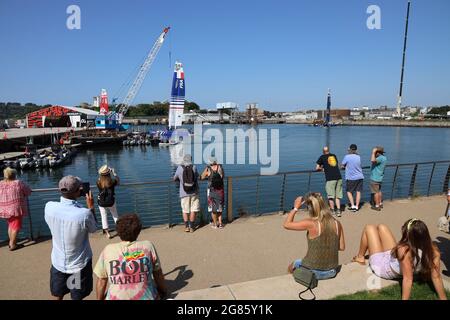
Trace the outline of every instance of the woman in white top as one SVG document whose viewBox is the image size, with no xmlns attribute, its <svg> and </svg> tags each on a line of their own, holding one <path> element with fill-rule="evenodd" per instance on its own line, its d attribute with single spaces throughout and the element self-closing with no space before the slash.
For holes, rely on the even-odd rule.
<svg viewBox="0 0 450 320">
<path fill-rule="evenodd" d="M 409 219 L 402 227 L 402 239 L 397 243 L 391 231 L 387 226 L 382 224 L 376 225 L 366 225 L 362 234 L 359 251 L 352 261 L 365 265 L 365 254 L 369 251 L 369 264 L 373 272 L 378 276 L 385 279 L 391 279 L 402 278 L 402 299 L 407 301 L 410 297 L 414 274 L 417 273 L 425 280 L 431 280 L 440 299 L 445 301 L 447 298 L 444 289 L 440 268 L 440 253 L 438 247 L 432 241 L 426 224 L 420 220 L 416 219 Z"/>
</svg>

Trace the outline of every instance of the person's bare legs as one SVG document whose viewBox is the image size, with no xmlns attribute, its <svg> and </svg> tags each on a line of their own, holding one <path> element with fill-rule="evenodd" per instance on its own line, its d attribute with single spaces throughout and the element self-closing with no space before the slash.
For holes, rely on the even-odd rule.
<svg viewBox="0 0 450 320">
<path fill-rule="evenodd" d="M 369 255 L 380 252 L 383 252 L 383 248 L 381 240 L 379 235 L 377 226 L 373 225 L 366 225 L 364 229 L 361 237 L 360 246 L 358 254 L 354 259 L 358 262 L 363 263 L 365 262 L 365 256 L 367 251 L 369 251 Z"/>
<path fill-rule="evenodd" d="M 191 212 L 190 217 L 190 228 L 193 230 L 194 229 L 194 225 L 196 214 L 195 212 Z"/>
<path fill-rule="evenodd" d="M 223 225 L 222 220 L 222 212 L 218 212 L 217 214 L 217 218 L 219 223 L 219 227 L 221 225 Z"/>
<path fill-rule="evenodd" d="M 335 198 L 336 206 L 336 208 L 340 210 L 341 208 L 340 199 L 339 198 Z"/>
<path fill-rule="evenodd" d="M 374 198 L 375 206 L 378 207 L 380 206 L 381 201 L 380 192 L 378 192 L 374 194 Z"/>
<path fill-rule="evenodd" d="M 11 230 L 10 241 L 9 243 L 10 247 L 11 248 L 12 248 L 16 247 L 17 239 L 18 230 Z"/>
<path fill-rule="evenodd" d="M 9 247 L 11 247 L 11 241 L 12 235 L 11 237 L 12 230 L 8 225 L 8 235 L 9 243 Z"/>
<path fill-rule="evenodd" d="M 389 227 L 383 224 L 379 224 L 377 227 L 378 232 L 382 245 L 383 251 L 387 251 L 392 250 L 395 246 L 396 248 L 397 243 Z"/>
<path fill-rule="evenodd" d="M 333 211 L 335 206 L 334 201 L 334 199 L 330 198 L 328 198 L 329 206 L 331 210 L 332 211 Z"/>
<path fill-rule="evenodd" d="M 360 206 L 361 192 L 357 191 L 356 194 L 356 206 L 359 210 Z"/>
<path fill-rule="evenodd" d="M 188 219 L 188 213 L 184 213 L 183 211 L 183 220 L 185 224 L 186 225 L 189 220 Z"/>
<path fill-rule="evenodd" d="M 213 225 L 216 226 L 217 226 L 217 213 L 213 212 L 212 212 L 211 216 L 212 214 Z"/>
<path fill-rule="evenodd" d="M 347 192 L 348 199 L 350 203 L 351 207 L 354 207 L 354 201 L 353 196 L 351 192 Z"/>
</svg>

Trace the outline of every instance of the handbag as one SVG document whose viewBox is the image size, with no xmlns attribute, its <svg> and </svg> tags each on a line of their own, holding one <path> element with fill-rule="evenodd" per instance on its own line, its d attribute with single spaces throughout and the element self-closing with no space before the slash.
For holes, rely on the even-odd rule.
<svg viewBox="0 0 450 320">
<path fill-rule="evenodd" d="M 296 268 L 293 273 L 293 276 L 296 282 L 301 284 L 307 288 L 299 293 L 299 298 L 302 300 L 314 300 L 317 298 L 316 297 L 312 290 L 313 289 L 318 286 L 318 281 L 313 271 L 303 266 L 299 266 L 301 267 Z M 310 299 L 306 299 L 302 297 L 303 292 L 304 293 L 308 291 L 310 291 L 313 296 L 314 297 Z"/>
</svg>

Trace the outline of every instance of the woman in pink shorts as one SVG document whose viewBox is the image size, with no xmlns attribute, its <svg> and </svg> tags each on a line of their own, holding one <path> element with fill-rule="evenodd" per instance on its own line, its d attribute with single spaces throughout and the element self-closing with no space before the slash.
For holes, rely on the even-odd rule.
<svg viewBox="0 0 450 320">
<path fill-rule="evenodd" d="M 16 170 L 9 168 L 3 170 L 4 179 L 0 183 L 0 218 L 6 219 L 8 223 L 9 249 L 12 251 L 18 249 L 17 240 L 17 236 L 22 226 L 22 217 L 28 214 L 27 203 L 27 198 L 31 193 L 31 189 L 24 183 L 22 181 L 16 180 Z"/>
<path fill-rule="evenodd" d="M 390 280 L 398 278 L 402 278 L 402 299 L 406 300 L 410 298 L 414 274 L 420 274 L 424 280 L 431 280 L 440 299 L 445 301 L 447 298 L 444 289 L 440 268 L 440 253 L 438 247 L 432 241 L 426 224 L 420 220 L 416 219 L 409 219 L 402 227 L 402 237 L 398 244 L 388 226 L 382 224 L 376 225 L 366 225 L 362 234 L 358 255 L 354 257 L 352 261 L 365 265 L 365 254 L 369 251 L 369 264 L 373 272 L 379 277 Z"/>
</svg>

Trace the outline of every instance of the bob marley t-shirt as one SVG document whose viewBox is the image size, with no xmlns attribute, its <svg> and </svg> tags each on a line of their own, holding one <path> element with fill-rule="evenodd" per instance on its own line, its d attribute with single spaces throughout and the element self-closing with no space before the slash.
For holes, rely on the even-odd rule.
<svg viewBox="0 0 450 320">
<path fill-rule="evenodd" d="M 321 166 L 323 166 L 324 171 L 325 173 L 326 181 L 329 181 L 338 180 L 342 179 L 338 164 L 338 161 L 336 155 L 330 153 L 320 156 L 316 163 Z"/>
<path fill-rule="evenodd" d="M 144 241 L 126 242 L 124 241 L 119 243 L 107 245 L 100 255 L 99 259 L 94 269 L 94 273 L 100 278 L 108 278 L 109 287 L 106 297 L 107 300 L 155 300 L 158 296 L 156 285 L 153 276 L 153 272 L 160 270 L 160 262 L 156 250 L 150 241 Z"/>
</svg>

